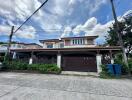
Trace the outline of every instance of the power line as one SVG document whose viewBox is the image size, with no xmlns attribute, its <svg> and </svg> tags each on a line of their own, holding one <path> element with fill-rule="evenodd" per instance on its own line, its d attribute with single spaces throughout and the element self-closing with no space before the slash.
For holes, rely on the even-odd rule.
<svg viewBox="0 0 132 100">
<path fill-rule="evenodd" d="M 28 19 L 18 27 L 14 32 L 15 33 L 28 21 L 35 13 L 45 5 L 48 1 L 49 0 L 46 0 L 34 13 L 30 16 L 28 17 L 30 18 L 26 18 Z"/>
</svg>

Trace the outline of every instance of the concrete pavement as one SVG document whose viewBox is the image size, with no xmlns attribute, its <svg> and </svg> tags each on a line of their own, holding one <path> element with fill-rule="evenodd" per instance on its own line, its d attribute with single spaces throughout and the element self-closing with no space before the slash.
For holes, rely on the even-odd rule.
<svg viewBox="0 0 132 100">
<path fill-rule="evenodd" d="M 1 73 L 0 74 L 0 100 L 132 100 L 132 80 L 128 79 L 112 79 L 106 80 L 108 79 L 103 79 L 88 77 L 74 76 L 54 75 L 37 74 L 19 73 L 3 72 Z"/>
</svg>

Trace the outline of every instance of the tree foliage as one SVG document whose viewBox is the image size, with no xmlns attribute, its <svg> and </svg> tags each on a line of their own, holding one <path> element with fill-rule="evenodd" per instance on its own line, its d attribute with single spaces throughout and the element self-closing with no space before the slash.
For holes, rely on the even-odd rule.
<svg viewBox="0 0 132 100">
<path fill-rule="evenodd" d="M 127 52 L 129 55 L 132 50 L 132 16 L 127 16 L 129 17 L 125 17 L 124 20 L 118 22 L 119 24 L 119 30 L 118 30 L 121 35 L 123 40 L 124 46 L 127 50 Z M 119 41 L 118 36 L 116 32 L 116 26 L 114 22 L 113 25 L 108 32 L 109 34 L 106 40 L 108 42 L 106 43 L 112 46 L 119 46 Z"/>
</svg>

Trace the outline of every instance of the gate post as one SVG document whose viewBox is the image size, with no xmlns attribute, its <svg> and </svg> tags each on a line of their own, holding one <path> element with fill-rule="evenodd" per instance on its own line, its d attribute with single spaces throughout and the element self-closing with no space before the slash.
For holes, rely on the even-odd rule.
<svg viewBox="0 0 132 100">
<path fill-rule="evenodd" d="M 57 65 L 60 69 L 61 67 L 61 54 L 59 52 L 57 55 Z"/>
<path fill-rule="evenodd" d="M 31 52 L 31 57 L 29 59 L 29 64 L 33 64 L 33 52 Z"/>
<path fill-rule="evenodd" d="M 102 61 L 102 55 L 101 54 L 97 54 L 96 56 L 97 66 L 97 73 L 99 74 L 102 70 L 100 66 L 102 63 L 101 59 Z"/>
<path fill-rule="evenodd" d="M 13 57 L 11 58 L 16 59 L 16 52 L 13 52 Z"/>
</svg>

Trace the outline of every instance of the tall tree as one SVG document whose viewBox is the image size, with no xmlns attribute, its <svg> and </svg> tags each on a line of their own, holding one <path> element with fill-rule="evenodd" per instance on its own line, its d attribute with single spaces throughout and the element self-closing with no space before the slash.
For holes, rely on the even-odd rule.
<svg viewBox="0 0 132 100">
<path fill-rule="evenodd" d="M 132 16 L 128 16 L 124 18 L 124 20 L 118 22 L 119 24 L 119 33 L 121 34 L 123 41 L 125 49 L 126 47 L 127 53 L 128 54 L 130 54 L 132 51 Z M 114 22 L 113 25 L 108 32 L 109 33 L 106 39 L 107 43 L 112 46 L 119 46 L 119 40 L 115 30 L 116 30 L 116 26 Z"/>
</svg>

